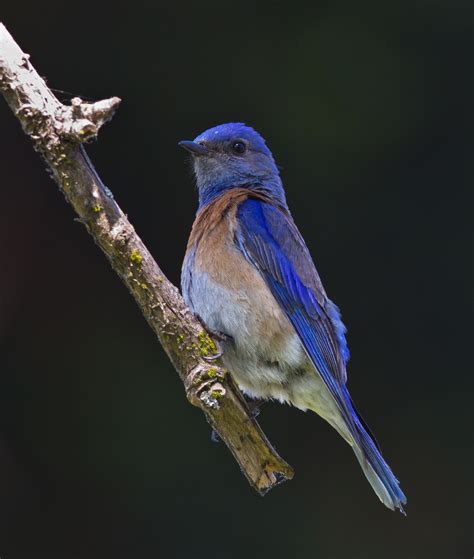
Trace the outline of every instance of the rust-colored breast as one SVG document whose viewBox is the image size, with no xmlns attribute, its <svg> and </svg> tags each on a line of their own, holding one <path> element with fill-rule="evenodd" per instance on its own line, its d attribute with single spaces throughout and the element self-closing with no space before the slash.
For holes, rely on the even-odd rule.
<svg viewBox="0 0 474 559">
<path fill-rule="evenodd" d="M 234 238 L 236 223 L 236 214 L 239 204 L 248 197 L 248 191 L 241 189 L 233 189 L 220 197 L 214 202 L 200 212 L 193 227 L 188 247 L 195 246 L 194 264 L 196 271 L 206 272 L 215 282 L 229 286 L 235 279 L 240 284 L 243 278 L 237 279 L 236 275 L 241 276 L 243 270 L 249 267 L 240 251 L 235 247 Z"/>
<path fill-rule="evenodd" d="M 194 247 L 194 276 L 195 286 L 201 286 L 200 297 L 206 301 L 200 314 L 204 315 L 212 309 L 211 315 L 215 318 L 218 314 L 220 322 L 226 326 L 225 330 L 235 339 L 240 339 L 243 332 L 250 337 L 259 339 L 259 346 L 264 353 L 275 347 L 286 347 L 288 338 L 294 336 L 294 330 L 277 303 L 258 269 L 251 264 L 236 245 L 234 238 L 237 225 L 236 214 L 240 203 L 253 194 L 243 189 L 232 189 L 213 204 L 206 208 L 197 216 L 188 250 Z M 219 294 L 222 300 L 208 300 Z M 217 285 L 221 291 L 214 290 Z"/>
<path fill-rule="evenodd" d="M 248 197 L 249 193 L 248 189 L 239 188 L 235 188 L 218 197 L 215 201 L 202 209 L 198 214 L 194 222 L 190 236 L 188 241 L 187 252 L 206 235 L 219 226 L 220 227 L 232 209 L 233 215 L 234 219 L 237 206 Z"/>
</svg>

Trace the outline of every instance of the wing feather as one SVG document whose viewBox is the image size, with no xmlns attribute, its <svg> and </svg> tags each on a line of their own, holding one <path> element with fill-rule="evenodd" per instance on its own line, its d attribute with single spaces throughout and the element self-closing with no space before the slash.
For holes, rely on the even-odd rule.
<svg viewBox="0 0 474 559">
<path fill-rule="evenodd" d="M 336 306 L 328 299 L 307 248 L 289 213 L 259 199 L 248 198 L 240 204 L 237 213 L 236 243 L 246 258 L 256 266 L 295 329 L 309 357 L 332 395 L 353 433 L 357 433 L 354 423 L 353 409 L 345 388 L 346 376 L 346 364 L 349 354 L 345 338 L 345 329 Z"/>
</svg>

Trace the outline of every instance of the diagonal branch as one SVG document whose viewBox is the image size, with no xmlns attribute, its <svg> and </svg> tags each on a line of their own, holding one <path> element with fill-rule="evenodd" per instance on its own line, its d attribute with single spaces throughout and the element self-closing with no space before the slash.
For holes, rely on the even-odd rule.
<svg viewBox="0 0 474 559">
<path fill-rule="evenodd" d="M 185 305 L 178 291 L 167 279 L 108 190 L 98 176 L 81 143 L 95 137 L 100 127 L 112 117 L 120 102 L 116 97 L 90 104 L 76 97 L 69 106 L 62 106 L 29 62 L 29 56 L 20 49 L 4 26 L 0 23 L 0 90 L 28 136 L 49 167 L 60 189 L 134 298 L 148 323 L 157 336 L 184 384 L 189 401 L 201 409 L 212 427 L 229 448 L 251 485 L 262 494 L 280 482 L 293 477 L 293 470 L 274 450 L 256 421 L 252 418 L 239 390 L 221 365 L 217 342 L 207 333 Z"/>
</svg>

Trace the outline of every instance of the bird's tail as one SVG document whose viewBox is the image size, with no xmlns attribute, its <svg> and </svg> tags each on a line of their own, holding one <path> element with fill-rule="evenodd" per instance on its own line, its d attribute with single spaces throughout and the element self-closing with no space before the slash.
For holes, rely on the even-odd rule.
<svg viewBox="0 0 474 559">
<path fill-rule="evenodd" d="M 357 458 L 368 481 L 383 504 L 392 510 L 398 509 L 404 514 L 403 506 L 408 501 L 399 486 L 399 482 L 382 456 L 379 448 L 375 440 L 371 435 L 367 426 L 362 418 L 358 413 L 353 405 L 347 390 L 345 390 L 350 410 L 353 412 L 354 424 L 357 432 L 353 442 L 352 447 Z"/>
</svg>

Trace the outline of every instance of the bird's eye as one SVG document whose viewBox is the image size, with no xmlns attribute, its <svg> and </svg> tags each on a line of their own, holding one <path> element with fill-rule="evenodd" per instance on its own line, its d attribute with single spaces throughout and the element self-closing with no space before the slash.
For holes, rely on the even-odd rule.
<svg viewBox="0 0 474 559">
<path fill-rule="evenodd" d="M 246 146 L 244 142 L 240 141 L 234 141 L 231 145 L 233 151 L 238 154 L 243 154 L 246 150 Z"/>
</svg>

